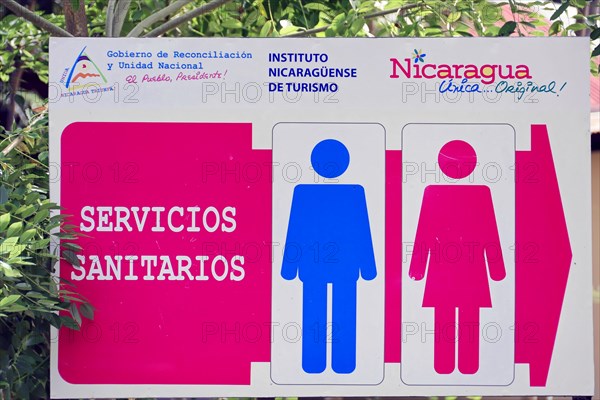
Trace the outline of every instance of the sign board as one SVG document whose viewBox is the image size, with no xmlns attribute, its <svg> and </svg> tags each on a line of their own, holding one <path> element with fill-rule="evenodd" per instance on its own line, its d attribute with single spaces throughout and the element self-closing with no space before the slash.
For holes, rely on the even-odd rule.
<svg viewBox="0 0 600 400">
<path fill-rule="evenodd" d="M 75 266 L 64 261 L 55 267 L 57 275 L 72 282 L 96 309 L 94 320 L 84 320 L 80 330 L 60 329 L 52 349 L 52 397 L 88 397 L 558 395 L 592 395 L 593 389 L 590 162 L 588 119 L 588 40 L 584 38 L 520 39 L 91 39 L 52 39 L 50 68 L 52 195 L 82 235 L 77 242 L 83 249 Z"/>
</svg>

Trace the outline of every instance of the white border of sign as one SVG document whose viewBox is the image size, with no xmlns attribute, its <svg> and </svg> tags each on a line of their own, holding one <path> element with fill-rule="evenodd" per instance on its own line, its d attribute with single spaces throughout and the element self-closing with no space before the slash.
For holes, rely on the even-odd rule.
<svg viewBox="0 0 600 400">
<path fill-rule="evenodd" d="M 208 122 L 212 121 L 253 122 L 253 148 L 270 149 L 272 128 L 279 122 L 310 122 L 379 123 L 386 129 L 386 150 L 401 150 L 401 128 L 410 123 L 501 123 L 514 125 L 517 151 L 530 150 L 530 124 L 547 124 L 573 255 L 547 387 L 530 387 L 528 365 L 516 364 L 514 381 L 508 386 L 406 386 L 400 380 L 400 363 L 385 363 L 384 379 L 378 386 L 306 385 L 276 385 L 271 380 L 269 363 L 252 364 L 251 386 L 204 385 L 74 385 L 63 380 L 58 371 L 58 342 L 53 339 L 51 357 L 51 393 L 53 398 L 101 397 L 294 396 L 416 396 L 465 395 L 592 395 L 594 387 L 591 286 L 591 195 L 590 190 L 588 40 L 584 38 L 412 39 L 347 39 L 326 40 L 308 39 L 119 39 L 51 38 L 50 87 L 50 157 L 52 166 L 60 166 L 60 135 L 68 124 L 78 121 Z M 233 101 L 234 95 L 191 89 L 190 83 L 168 86 L 142 85 L 136 91 L 125 91 L 123 85 L 131 70 L 113 70 L 107 75 L 110 84 L 120 84 L 121 94 L 98 98 L 96 102 L 84 101 L 83 97 L 61 97 L 56 95 L 67 60 L 71 60 L 86 45 L 98 64 L 104 67 L 110 60 L 106 51 L 119 49 L 160 51 L 194 47 L 199 44 L 245 49 L 255 54 L 248 68 L 234 70 L 240 101 Z M 419 48 L 426 50 L 430 61 L 440 63 L 477 63 L 528 64 L 538 82 L 560 81 L 568 84 L 559 96 L 527 95 L 519 99 L 511 95 L 483 99 L 465 94 L 453 97 L 435 90 L 434 80 L 390 80 L 390 57 L 404 58 Z M 356 79 L 339 81 L 340 90 L 334 94 L 306 95 L 294 101 L 263 91 L 261 98 L 250 97 L 250 89 L 265 88 L 270 79 L 267 73 L 267 53 L 272 52 L 309 52 L 328 53 L 331 67 L 353 67 L 359 72 Z M 51 181 L 51 199 L 60 203 L 60 180 Z M 57 338 L 57 332 L 53 329 L 50 337 Z M 180 105 L 170 108 L 165 112 L 165 105 Z"/>
</svg>

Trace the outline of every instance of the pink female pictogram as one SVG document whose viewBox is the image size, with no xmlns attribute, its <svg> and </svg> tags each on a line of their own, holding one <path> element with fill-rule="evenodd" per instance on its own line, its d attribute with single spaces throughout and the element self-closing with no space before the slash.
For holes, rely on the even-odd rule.
<svg viewBox="0 0 600 400">
<path fill-rule="evenodd" d="M 488 275 L 495 281 L 501 281 L 506 275 L 490 188 L 486 185 L 440 184 L 430 185 L 425 188 L 408 276 L 415 280 L 426 278 L 424 296 L 422 306 L 434 308 L 434 370 L 440 374 L 448 374 L 454 371 L 456 364 L 455 346 L 458 333 L 458 370 L 464 374 L 475 374 L 479 368 L 480 308 L 492 308 Z M 438 161 L 441 171 L 447 176 L 454 179 L 462 179 L 471 175 L 477 165 L 477 156 L 473 147 L 464 141 L 454 140 L 445 144 L 439 152 Z"/>
</svg>

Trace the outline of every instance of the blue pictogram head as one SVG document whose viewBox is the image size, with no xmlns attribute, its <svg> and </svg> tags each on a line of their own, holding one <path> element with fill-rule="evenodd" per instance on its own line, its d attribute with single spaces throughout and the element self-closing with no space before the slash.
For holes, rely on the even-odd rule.
<svg viewBox="0 0 600 400">
<path fill-rule="evenodd" d="M 348 167 L 350 159 L 349 153 L 346 147 L 339 141 L 332 139 L 327 139 L 318 143 L 314 148 L 311 155 L 311 163 L 314 170 L 321 176 L 325 178 L 334 178 L 338 177 L 344 173 Z"/>
</svg>

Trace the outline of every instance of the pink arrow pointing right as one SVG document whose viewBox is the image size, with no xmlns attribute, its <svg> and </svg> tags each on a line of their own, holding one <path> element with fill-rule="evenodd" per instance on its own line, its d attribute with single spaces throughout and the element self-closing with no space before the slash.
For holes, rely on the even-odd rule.
<svg viewBox="0 0 600 400">
<path fill-rule="evenodd" d="M 546 125 L 531 125 L 531 151 L 516 151 L 516 168 L 517 174 L 516 191 L 516 329 L 515 362 L 530 364 L 530 386 L 545 386 L 551 361 L 572 257 L 572 253 L 555 169 Z"/>
</svg>

